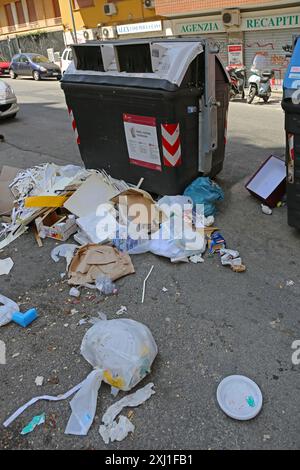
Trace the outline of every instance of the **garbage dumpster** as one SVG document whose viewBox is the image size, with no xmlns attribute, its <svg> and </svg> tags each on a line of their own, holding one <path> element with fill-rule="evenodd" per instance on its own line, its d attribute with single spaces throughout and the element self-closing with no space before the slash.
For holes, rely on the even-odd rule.
<svg viewBox="0 0 300 470">
<path fill-rule="evenodd" d="M 285 112 L 286 146 L 287 185 L 288 224 L 296 228 L 300 229 L 300 35 L 294 38 L 294 43 L 293 52 L 287 72 L 284 81 L 282 106 Z"/>
<path fill-rule="evenodd" d="M 222 170 L 225 150 L 227 114 L 229 99 L 229 78 L 217 54 L 218 50 L 212 41 L 200 40 L 174 40 L 93 41 L 89 43 L 72 46 L 74 61 L 65 72 L 61 84 L 73 122 L 73 127 L 78 134 L 78 142 L 82 158 L 87 167 L 106 170 L 111 176 L 135 184 L 143 177 L 143 188 L 154 193 L 170 195 L 180 194 L 199 173 L 213 176 Z"/>
</svg>

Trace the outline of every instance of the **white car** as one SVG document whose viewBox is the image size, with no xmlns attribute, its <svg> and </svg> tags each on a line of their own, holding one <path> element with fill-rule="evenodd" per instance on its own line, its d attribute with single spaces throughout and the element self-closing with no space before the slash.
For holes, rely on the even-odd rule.
<svg viewBox="0 0 300 470">
<path fill-rule="evenodd" d="M 63 75 L 73 60 L 73 56 L 72 49 L 69 47 L 67 47 L 64 51 L 61 58 L 61 71 Z"/>
<path fill-rule="evenodd" d="M 19 110 L 19 107 L 17 103 L 17 99 L 15 94 L 14 91 L 9 84 L 4 81 L 0 80 L 0 118 L 3 118 L 10 117 L 14 118 Z"/>
</svg>

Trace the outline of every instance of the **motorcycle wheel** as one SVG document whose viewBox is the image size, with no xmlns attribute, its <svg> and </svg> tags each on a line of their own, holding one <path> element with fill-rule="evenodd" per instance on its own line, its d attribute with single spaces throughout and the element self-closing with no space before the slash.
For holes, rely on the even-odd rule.
<svg viewBox="0 0 300 470">
<path fill-rule="evenodd" d="M 242 98 L 244 101 L 245 97 L 245 91 L 243 88 L 242 94 Z"/>
<path fill-rule="evenodd" d="M 252 86 L 249 91 L 249 93 L 247 99 L 247 103 L 250 104 L 252 103 L 256 95 L 256 87 L 254 86 Z"/>
</svg>

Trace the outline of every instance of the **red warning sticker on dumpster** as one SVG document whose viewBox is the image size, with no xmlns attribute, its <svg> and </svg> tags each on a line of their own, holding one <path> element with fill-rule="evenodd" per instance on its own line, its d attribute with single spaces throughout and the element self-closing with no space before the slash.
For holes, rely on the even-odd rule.
<svg viewBox="0 0 300 470">
<path fill-rule="evenodd" d="M 140 166 L 148 168 L 153 170 L 162 171 L 156 124 L 156 118 L 153 117 L 141 116 L 124 113 L 123 117 L 125 132 L 130 163 Z"/>
<path fill-rule="evenodd" d="M 174 124 L 162 124 L 161 129 L 162 127 L 162 134 L 163 156 L 164 166 L 174 167 L 182 165 L 181 149 L 180 128 L 179 123 Z"/>
</svg>

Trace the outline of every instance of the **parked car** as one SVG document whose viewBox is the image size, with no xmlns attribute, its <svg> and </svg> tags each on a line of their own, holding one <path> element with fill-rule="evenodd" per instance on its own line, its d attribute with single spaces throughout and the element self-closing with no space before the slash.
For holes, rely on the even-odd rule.
<svg viewBox="0 0 300 470">
<path fill-rule="evenodd" d="M 63 75 L 73 60 L 73 56 L 72 49 L 69 47 L 67 47 L 63 52 L 61 59 L 61 69 Z"/>
<path fill-rule="evenodd" d="M 49 61 L 49 59 L 41 55 L 33 53 L 22 53 L 14 56 L 10 65 L 9 75 L 13 80 L 19 76 L 32 76 L 34 80 L 38 81 L 43 78 L 47 78 L 52 77 L 61 80 L 61 70 L 59 66 L 54 63 Z"/>
<path fill-rule="evenodd" d="M 14 91 L 9 84 L 4 81 L 0 80 L 0 118 L 4 118 L 9 117 L 14 118 L 19 110 L 18 104 L 17 103 L 17 99 L 15 94 Z"/>
<path fill-rule="evenodd" d="M 4 57 L 0 55 L 0 75 L 9 74 L 10 62 L 11 61 L 7 61 Z"/>
</svg>

